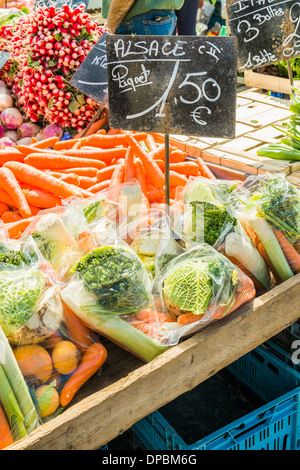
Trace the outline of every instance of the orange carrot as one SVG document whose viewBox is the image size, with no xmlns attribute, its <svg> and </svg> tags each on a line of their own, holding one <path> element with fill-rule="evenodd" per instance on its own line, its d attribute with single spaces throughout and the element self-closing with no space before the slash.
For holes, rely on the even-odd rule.
<svg viewBox="0 0 300 470">
<path fill-rule="evenodd" d="M 124 134 L 109 135 L 105 135 L 95 134 L 87 137 L 86 141 L 86 145 L 94 147 L 105 148 L 113 148 L 120 145 L 126 145 L 126 139 L 125 137 L 129 134 L 123 133 Z M 148 134 L 145 133 L 134 133 L 135 140 L 140 141 L 145 140 Z"/>
<path fill-rule="evenodd" d="M 98 171 L 97 178 L 98 182 L 105 181 L 111 178 L 112 175 L 117 165 L 111 165 Z"/>
<path fill-rule="evenodd" d="M 58 151 L 62 150 L 71 149 L 77 142 L 84 141 L 85 143 L 85 137 L 83 138 L 77 138 L 60 141 L 56 142 L 53 146 L 54 149 Z"/>
<path fill-rule="evenodd" d="M 12 433 L 10 429 L 10 426 L 3 408 L 1 404 L 0 405 L 0 450 L 2 450 L 12 444 L 13 444 L 13 437 Z"/>
<path fill-rule="evenodd" d="M 24 219 L 16 212 L 11 211 L 7 211 L 2 214 L 1 219 L 4 223 L 10 223 L 19 221 Z"/>
<path fill-rule="evenodd" d="M 170 163 L 170 170 L 173 170 L 180 174 L 182 174 L 196 176 L 199 174 L 199 168 L 198 163 L 189 161 L 185 161 L 185 162 L 174 163 Z"/>
<path fill-rule="evenodd" d="M 131 325 L 143 333 L 152 338 L 158 339 L 161 335 L 161 333 L 157 325 L 154 323 L 151 324 L 143 321 L 135 322 L 134 320 L 129 323 L 133 324 Z"/>
<path fill-rule="evenodd" d="M 164 189 L 160 188 L 155 188 L 151 190 L 149 190 L 147 195 L 149 202 L 152 203 L 155 201 L 159 201 L 165 196 L 165 192 Z"/>
<path fill-rule="evenodd" d="M 64 303 L 63 304 L 64 310 L 63 319 L 70 336 L 71 341 L 77 346 L 78 350 L 82 353 L 89 347 L 93 344 L 92 334 L 89 329 L 85 326 L 69 307 Z"/>
<path fill-rule="evenodd" d="M 128 146 L 127 151 L 125 157 L 125 173 L 124 180 L 125 182 L 129 182 L 136 177 L 135 176 L 134 156 L 131 146 Z"/>
<path fill-rule="evenodd" d="M 98 183 L 90 187 L 89 190 L 91 193 L 96 194 L 96 193 L 104 190 L 109 188 L 110 184 L 110 180 L 105 180 L 103 181 Z"/>
<path fill-rule="evenodd" d="M 9 210 L 9 208 L 7 204 L 0 202 L 0 215 L 1 217 L 3 213 Z"/>
<path fill-rule="evenodd" d="M 151 134 L 147 134 L 147 136 L 145 140 L 145 142 L 149 150 L 149 152 L 155 151 L 157 147 L 156 144 L 156 143 L 152 135 Z"/>
<path fill-rule="evenodd" d="M 59 151 L 52 149 L 44 149 L 36 148 L 31 145 L 31 146 L 22 145 L 18 145 L 17 148 L 23 155 L 24 157 L 30 154 L 36 153 L 51 154 L 55 154 L 59 155 L 60 153 Z"/>
<path fill-rule="evenodd" d="M 143 165 L 140 159 L 136 159 L 134 163 L 135 171 L 135 175 L 138 182 L 141 188 L 141 190 L 145 197 L 148 199 L 148 194 L 146 182 L 145 178 L 145 174 Z"/>
<path fill-rule="evenodd" d="M 10 238 L 19 238 L 22 234 L 24 231 L 29 225 L 33 219 L 33 217 L 25 219 L 24 219 L 11 223 L 7 224 L 6 229 L 7 227 L 8 233 Z"/>
<path fill-rule="evenodd" d="M 51 147 L 53 147 L 54 144 L 59 141 L 59 138 L 57 137 L 49 137 L 49 138 L 42 140 L 33 144 L 32 143 L 32 147 L 38 148 L 41 149 L 45 149 Z"/>
<path fill-rule="evenodd" d="M 155 162 L 164 173 L 165 170 L 165 164 L 164 160 L 158 160 L 156 159 L 154 160 Z"/>
<path fill-rule="evenodd" d="M 254 285 L 251 279 L 242 272 L 240 272 L 238 276 L 241 286 L 241 287 L 236 290 L 235 295 L 235 299 L 233 305 L 223 305 L 220 303 L 213 313 L 212 318 L 215 320 L 220 319 L 234 311 L 242 305 L 247 302 L 253 299 L 256 293 Z"/>
<path fill-rule="evenodd" d="M 0 185 L 12 198 L 16 202 L 16 206 L 19 210 L 21 215 L 24 217 L 29 217 L 32 215 L 25 196 L 13 172 L 8 168 L 2 167 L 0 170 Z"/>
<path fill-rule="evenodd" d="M 72 168 L 64 169 L 60 169 L 60 172 L 63 173 L 70 174 L 68 173 L 78 174 L 76 175 L 81 176 L 96 177 L 97 176 L 100 170 L 96 169 L 98 168 L 88 167 L 80 167 L 78 168 Z"/>
<path fill-rule="evenodd" d="M 113 158 L 115 159 L 111 160 L 112 161 L 107 164 L 111 165 L 125 164 L 125 159 L 123 158 Z"/>
<path fill-rule="evenodd" d="M 289 241 L 281 230 L 273 230 L 276 237 L 279 243 L 287 261 L 291 269 L 294 273 L 295 274 L 300 273 L 300 255 Z"/>
<path fill-rule="evenodd" d="M 62 205 L 62 203 L 61 199 L 53 194 L 50 193 L 37 188 L 38 189 L 33 189 L 29 190 L 26 194 L 26 196 L 28 203 L 35 207 L 44 209 Z"/>
<path fill-rule="evenodd" d="M 35 168 L 42 169 L 49 169 L 47 168 L 56 169 L 63 169 L 75 167 L 84 167 L 91 166 L 98 169 L 102 169 L 106 166 L 103 161 L 69 156 L 64 155 L 39 154 L 31 154 L 25 157 L 24 162 L 25 163 Z"/>
<path fill-rule="evenodd" d="M 186 176 L 178 173 L 172 170 L 170 170 L 169 173 L 169 182 L 170 186 L 185 186 L 187 182 L 187 180 Z"/>
<path fill-rule="evenodd" d="M 9 168 L 14 174 L 18 181 L 29 184 L 33 186 L 37 187 L 63 198 L 67 198 L 71 196 L 82 197 L 82 192 L 78 189 L 71 185 L 53 177 L 44 172 L 30 166 L 24 163 L 14 162 L 6 162 L 5 167 Z"/>
<path fill-rule="evenodd" d="M 119 164 L 115 168 L 110 181 L 109 188 L 111 189 L 123 183 L 124 182 L 125 166 L 124 164 Z"/>
<path fill-rule="evenodd" d="M 6 149 L 1 149 L 0 152 L 0 166 L 4 165 L 6 162 L 11 161 L 16 161 L 23 162 L 24 160 L 24 155 L 17 149 L 10 150 Z"/>
<path fill-rule="evenodd" d="M 30 204 L 29 205 L 30 209 L 33 216 L 39 213 L 40 210 L 44 208 L 40 207 L 36 207 Z"/>
<path fill-rule="evenodd" d="M 171 150 L 169 159 L 170 163 L 177 163 L 184 162 L 186 158 L 186 153 L 181 150 L 177 149 L 175 150 Z"/>
<path fill-rule="evenodd" d="M 148 309 L 144 309 L 139 312 L 134 316 L 134 320 L 143 321 L 149 323 L 154 323 L 158 322 L 162 324 L 162 323 L 167 322 L 172 322 L 175 320 L 174 319 L 164 313 L 156 311 L 150 308 Z"/>
<path fill-rule="evenodd" d="M 149 154 L 145 151 L 143 149 L 137 141 L 132 135 L 127 134 L 125 137 L 127 144 L 131 146 L 135 154 L 141 161 L 143 165 L 144 169 L 154 186 L 159 187 L 163 187 L 165 183 L 164 175 L 162 171 Z"/>
<path fill-rule="evenodd" d="M 62 406 L 67 406 L 81 387 L 97 372 L 104 363 L 107 357 L 107 351 L 103 345 L 99 343 L 94 343 L 89 347 L 87 348 L 82 357 L 80 364 L 67 381 L 64 386 L 61 392 L 60 397 L 60 402 Z"/>
<path fill-rule="evenodd" d="M 189 313 L 185 313 L 178 316 L 177 321 L 180 325 L 187 325 L 194 322 L 201 320 L 201 317 L 202 319 L 204 315 L 198 315 L 191 313 L 193 312 L 187 312 Z"/>
<path fill-rule="evenodd" d="M 15 202 L 7 192 L 0 189 L 0 201 L 3 203 L 7 204 L 9 206 L 16 207 L 16 203 Z"/>
<path fill-rule="evenodd" d="M 125 147 L 119 147 L 111 149 L 101 149 L 93 148 L 83 147 L 79 149 L 75 149 L 63 150 L 62 153 L 67 156 L 72 156 L 72 157 L 88 159 L 97 160 L 107 163 L 116 158 L 125 158 L 127 150 Z"/>
<path fill-rule="evenodd" d="M 80 176 L 73 173 L 74 174 L 70 173 L 64 175 L 60 177 L 61 180 L 71 184 L 74 184 L 80 187 L 80 188 L 87 189 L 94 185 L 98 182 L 97 177 Z"/>
<path fill-rule="evenodd" d="M 148 155 L 155 160 L 165 160 L 165 146 L 163 145 L 159 145 L 157 148 L 151 151 L 150 151 Z"/>
<path fill-rule="evenodd" d="M 197 157 L 196 161 L 197 161 L 198 166 L 202 176 L 207 178 L 210 179 L 216 179 L 215 175 L 212 172 L 204 161 L 201 157 Z"/>
</svg>

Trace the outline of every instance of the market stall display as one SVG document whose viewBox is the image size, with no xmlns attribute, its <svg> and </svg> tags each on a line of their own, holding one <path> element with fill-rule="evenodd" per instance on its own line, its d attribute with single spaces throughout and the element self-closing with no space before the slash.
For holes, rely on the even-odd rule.
<svg viewBox="0 0 300 470">
<path fill-rule="evenodd" d="M 41 7 L 32 12 L 24 10 L 7 18 L 0 28 L 0 49 L 11 52 L 12 57 L 2 69 L 0 88 L 0 116 L 4 142 L 0 154 L 0 449 L 20 444 L 42 424 L 61 432 L 65 409 L 76 405 L 91 383 L 102 387 L 103 370 L 111 368 L 110 351 L 119 350 L 150 368 L 139 371 L 152 370 L 157 382 L 161 381 L 158 363 L 161 355 L 167 367 L 173 350 L 182 367 L 193 371 L 194 356 L 185 358 L 185 340 L 209 327 L 220 337 L 232 320 L 233 328 L 241 312 L 264 310 L 263 293 L 272 309 L 278 291 L 286 285 L 292 293 L 297 287 L 293 278 L 300 272 L 300 217 L 299 190 L 289 182 L 284 174 L 266 174 L 239 180 L 218 178 L 199 155 L 191 159 L 186 152 L 173 145 L 167 149 L 162 136 L 150 132 L 111 129 L 101 106 L 69 85 L 72 76 L 102 34 L 101 28 L 80 8 L 65 6 L 61 9 Z M 295 115 L 284 127 L 289 135 L 282 144 L 298 145 L 298 95 L 292 97 Z M 203 379 L 228 360 L 216 356 L 213 366 L 203 364 Z M 133 376 L 127 376 L 121 388 L 125 396 L 130 384 L 136 385 Z M 207 346 L 213 358 L 212 340 L 207 334 Z M 263 338 L 259 335 L 246 346 L 250 347 Z M 97 394 L 98 402 L 87 407 L 89 412 L 102 401 Z M 274 313 L 274 331 L 281 327 Z M 196 380 L 191 374 L 190 383 L 184 387 L 191 388 Z M 57 427 L 51 424 L 55 418 L 62 419 Z M 297 317 L 293 306 L 289 318 Z M 7 359 L 2 364 L 2 346 Z M 103 426 L 110 420 L 103 414 Z M 88 126 L 96 114 L 99 119 Z M 152 411 L 150 402 L 145 409 Z"/>
</svg>

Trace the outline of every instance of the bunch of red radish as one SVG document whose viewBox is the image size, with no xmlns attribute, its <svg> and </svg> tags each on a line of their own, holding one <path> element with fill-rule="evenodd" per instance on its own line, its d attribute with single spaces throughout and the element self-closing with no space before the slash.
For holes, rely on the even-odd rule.
<svg viewBox="0 0 300 470">
<path fill-rule="evenodd" d="M 15 22 L 2 26 L 0 30 L 0 50 L 11 52 L 11 57 L 2 70 L 2 78 L 15 95 L 17 107 L 33 122 L 56 124 L 67 130 L 81 132 L 92 118 L 99 107 L 97 103 L 76 90 L 70 84 L 70 79 L 102 34 L 102 30 L 98 23 L 91 20 L 89 14 L 84 13 L 84 5 L 73 9 L 65 4 L 62 10 L 54 7 L 41 7 L 25 15 L 18 18 Z"/>
</svg>

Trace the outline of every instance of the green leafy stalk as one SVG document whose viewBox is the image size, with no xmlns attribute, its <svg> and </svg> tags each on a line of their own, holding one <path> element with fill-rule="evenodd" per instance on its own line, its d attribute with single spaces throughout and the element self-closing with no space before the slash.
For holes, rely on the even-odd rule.
<svg viewBox="0 0 300 470">
<path fill-rule="evenodd" d="M 35 407 L 31 396 L 23 376 L 7 339 L 3 332 L 2 328 L 0 326 L 0 344 L 4 346 L 5 354 L 5 363 L 0 366 L 9 384 L 13 394 L 21 411 L 20 412 L 23 418 L 24 424 L 28 434 L 36 428 L 39 424 L 39 417 Z M 0 389 L 2 389 L 2 380 L 0 380 Z M 0 395 L 0 399 L 2 402 L 2 399 Z M 4 394 L 5 390 L 3 390 Z"/>
<path fill-rule="evenodd" d="M 24 418 L 21 411 L 9 382 L 5 373 L 2 366 L 0 364 L 0 400 L 4 409 L 7 418 L 11 429 L 14 441 L 16 441 L 26 436 L 27 435 L 26 430 L 24 424 Z"/>
<path fill-rule="evenodd" d="M 119 315 L 113 314 L 104 314 L 99 311 L 99 307 L 95 306 L 95 308 L 88 307 L 88 319 L 96 326 L 97 330 L 102 334 L 131 352 L 144 361 L 149 362 L 169 348 L 161 344 L 146 334 L 134 327 L 129 322 L 122 319 Z"/>
</svg>

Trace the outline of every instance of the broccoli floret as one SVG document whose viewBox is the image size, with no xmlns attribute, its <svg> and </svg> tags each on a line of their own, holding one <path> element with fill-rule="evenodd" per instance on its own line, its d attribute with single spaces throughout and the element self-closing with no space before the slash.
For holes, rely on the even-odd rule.
<svg viewBox="0 0 300 470">
<path fill-rule="evenodd" d="M 31 235 L 32 237 L 35 241 L 41 253 L 44 257 L 46 260 L 50 262 L 54 257 L 58 250 L 57 243 L 50 239 L 47 239 L 43 237 L 37 233 L 32 233 Z"/>
<path fill-rule="evenodd" d="M 0 254 L 0 264 L 1 265 L 3 270 L 3 264 L 5 264 L 7 269 L 7 265 L 18 266 L 22 265 L 20 264 L 30 265 L 33 259 L 29 256 L 20 251 L 11 250 L 4 248 L 6 247 L 2 244 L 1 243 Z"/>
<path fill-rule="evenodd" d="M 110 310 L 116 310 L 122 313 L 128 309 L 137 310 L 142 308 L 148 305 L 149 299 L 145 283 L 145 279 L 146 271 L 138 257 L 134 255 L 129 251 L 120 247 L 101 247 L 92 251 L 79 261 L 72 271 L 80 273 L 86 290 L 96 296 L 97 302 L 102 308 L 106 308 Z"/>
<path fill-rule="evenodd" d="M 202 202 L 192 202 L 192 210 L 193 230 L 197 238 L 197 223 L 203 232 L 204 237 L 203 241 L 211 246 L 215 246 L 214 245 L 227 225 L 235 226 L 237 222 L 236 219 L 231 217 L 226 210 L 220 207 L 210 203 Z M 201 223 L 203 224 L 201 227 Z"/>
</svg>

